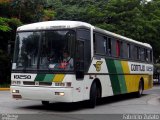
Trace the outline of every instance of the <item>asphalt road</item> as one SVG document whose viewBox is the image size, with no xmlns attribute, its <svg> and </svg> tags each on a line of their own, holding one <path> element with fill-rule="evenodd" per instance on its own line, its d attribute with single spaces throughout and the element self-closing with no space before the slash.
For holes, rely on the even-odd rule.
<svg viewBox="0 0 160 120">
<path fill-rule="evenodd" d="M 100 114 L 100 118 L 106 118 L 105 114 L 152 114 L 160 114 L 160 86 L 155 86 L 151 89 L 146 91 L 145 90 L 143 96 L 140 98 L 136 98 L 132 95 L 134 94 L 129 94 L 111 97 L 104 98 L 102 102 L 98 103 L 98 105 L 93 109 L 86 108 L 83 103 L 72 103 L 68 104 L 62 103 L 56 103 L 52 104 L 48 107 L 42 106 L 41 102 L 40 101 L 20 100 L 16 100 L 12 99 L 9 91 L 0 91 L 0 114 L 25 114 L 23 118 L 21 115 L 22 118 L 27 119 L 26 114 L 30 115 L 33 119 L 37 119 L 44 118 L 48 120 L 49 119 L 53 117 L 54 119 L 59 120 L 63 120 L 63 119 L 67 120 L 71 119 L 75 120 L 83 120 L 84 118 L 88 120 L 92 118 L 92 120 L 99 116 Z M 115 117 L 113 115 L 109 117 Z M 121 117 L 122 119 L 122 116 L 118 116 L 116 117 Z M 36 118 L 38 116 L 41 118 Z"/>
</svg>

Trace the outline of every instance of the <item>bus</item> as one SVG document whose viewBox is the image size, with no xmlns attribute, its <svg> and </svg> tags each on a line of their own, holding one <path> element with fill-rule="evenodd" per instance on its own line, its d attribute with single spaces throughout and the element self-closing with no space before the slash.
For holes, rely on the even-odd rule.
<svg viewBox="0 0 160 120">
<path fill-rule="evenodd" d="M 93 108 L 96 106 L 97 100 L 104 97 L 118 95 L 128 93 L 134 93 L 138 97 L 142 96 L 143 91 L 152 88 L 153 84 L 153 53 L 151 45 L 137 41 L 96 27 L 88 23 L 77 21 L 68 21 L 58 20 L 56 21 L 48 21 L 29 24 L 18 27 L 17 29 L 11 75 L 11 94 L 14 99 L 21 99 L 41 101 L 43 105 L 48 105 L 52 102 L 63 102 L 68 103 L 84 101 L 88 102 L 87 107 Z M 64 59 L 68 59 L 68 61 L 64 61 Z"/>
</svg>

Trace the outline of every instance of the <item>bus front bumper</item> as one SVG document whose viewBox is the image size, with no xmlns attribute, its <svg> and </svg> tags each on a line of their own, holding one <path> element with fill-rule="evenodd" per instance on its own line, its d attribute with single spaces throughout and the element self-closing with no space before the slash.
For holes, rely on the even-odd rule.
<svg viewBox="0 0 160 120">
<path fill-rule="evenodd" d="M 51 87 L 53 88 L 43 87 L 26 87 L 22 86 L 24 87 L 18 86 L 11 86 L 11 93 L 13 98 L 15 99 L 19 99 L 34 100 L 42 101 L 59 102 L 70 102 L 74 101 L 72 99 L 72 89 L 74 88 L 60 88 L 56 87 L 58 88 Z"/>
</svg>

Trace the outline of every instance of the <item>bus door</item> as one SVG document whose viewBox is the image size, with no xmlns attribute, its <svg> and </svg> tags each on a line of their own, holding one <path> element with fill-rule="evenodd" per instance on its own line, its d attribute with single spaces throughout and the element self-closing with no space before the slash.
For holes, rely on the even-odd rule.
<svg viewBox="0 0 160 120">
<path fill-rule="evenodd" d="M 91 61 L 91 39 L 90 30 L 88 29 L 84 29 L 80 28 L 77 30 L 77 34 L 76 49 L 76 61 L 75 59 L 76 64 L 75 62 L 76 68 L 76 79 L 79 80 L 83 80 L 84 78 L 84 74 L 88 72 Z"/>
<path fill-rule="evenodd" d="M 85 42 L 81 40 L 79 40 L 77 41 L 76 56 L 76 79 L 79 80 L 83 80 L 84 78 L 84 46 Z"/>
<path fill-rule="evenodd" d="M 76 85 L 79 89 L 79 94 L 77 94 L 75 95 L 83 100 L 84 94 L 86 93 L 85 88 L 86 86 L 85 82 L 86 84 L 85 75 L 88 71 L 91 60 L 90 38 L 90 31 L 85 29 L 78 29 L 77 34 L 76 48 L 75 61 L 75 65 L 76 69 L 75 67 L 76 75 Z"/>
</svg>

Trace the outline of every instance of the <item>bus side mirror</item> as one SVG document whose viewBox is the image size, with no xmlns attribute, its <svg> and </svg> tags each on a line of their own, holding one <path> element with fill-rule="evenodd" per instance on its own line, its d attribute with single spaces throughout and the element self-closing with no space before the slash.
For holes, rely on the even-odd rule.
<svg viewBox="0 0 160 120">
<path fill-rule="evenodd" d="M 75 72 L 76 76 L 76 79 L 83 79 L 84 77 L 84 62 L 80 62 L 76 61 L 76 74 Z"/>
</svg>

